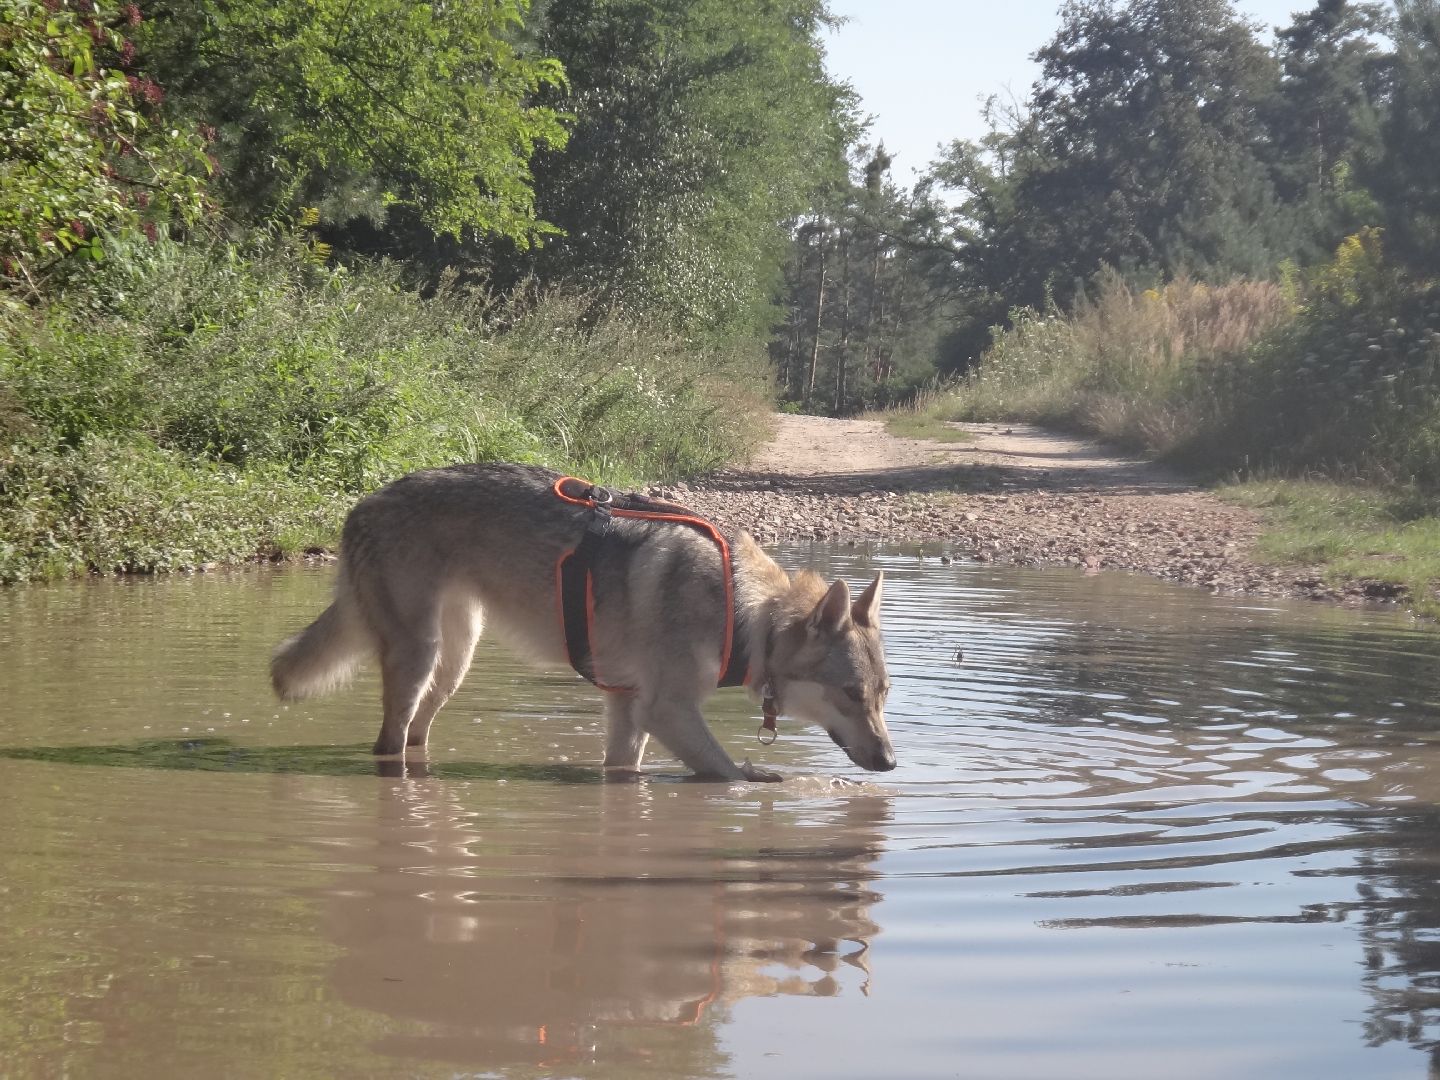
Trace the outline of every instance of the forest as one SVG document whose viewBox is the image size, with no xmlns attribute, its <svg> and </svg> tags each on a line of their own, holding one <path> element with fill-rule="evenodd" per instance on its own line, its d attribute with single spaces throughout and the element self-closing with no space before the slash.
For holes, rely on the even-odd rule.
<svg viewBox="0 0 1440 1080">
<path fill-rule="evenodd" d="M 1048 41 L 1034 43 L 1041 76 L 1024 94 L 985 102 L 986 137 L 946 145 L 912 186 L 899 185 L 853 91 L 825 70 L 824 40 L 837 21 L 823 0 L 0 0 L 0 581 L 100 570 L 182 568 L 327 545 L 353 495 L 411 469 L 463 458 L 537 460 L 619 482 L 697 473 L 742 456 L 774 406 L 841 416 L 897 404 L 945 418 L 1015 416 L 1082 428 L 1219 473 L 1245 468 L 1371 478 L 1426 493 L 1440 476 L 1440 0 L 1320 1 L 1274 33 L 1243 19 L 1226 0 L 1068 0 Z"/>
</svg>

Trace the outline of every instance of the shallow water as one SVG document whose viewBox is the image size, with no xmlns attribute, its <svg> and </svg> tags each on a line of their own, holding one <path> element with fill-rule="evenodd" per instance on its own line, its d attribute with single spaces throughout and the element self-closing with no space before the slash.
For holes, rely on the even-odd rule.
<svg viewBox="0 0 1440 1080">
<path fill-rule="evenodd" d="M 270 646 L 324 606 L 328 569 L 85 582 L 0 593 L 0 1076 L 1056 1077 L 1427 1077 L 1440 1036 L 1440 635 L 1386 614 L 1220 599 L 1134 577 L 949 566 L 913 554 L 784 550 L 782 560 L 861 580 L 883 565 L 897 771 L 877 778 L 858 773 L 821 734 L 782 720 L 782 741 L 767 750 L 754 744 L 755 716 L 736 690 L 717 695 L 710 713 L 731 750 L 795 775 L 781 786 L 693 784 L 653 749 L 650 780 L 600 783 L 601 728 L 595 699 L 566 673 L 537 674 L 484 643 L 467 685 L 436 722 L 429 765 L 382 777 L 365 751 L 379 722 L 373 678 L 336 699 L 285 709 L 270 700 L 263 671 Z"/>
</svg>

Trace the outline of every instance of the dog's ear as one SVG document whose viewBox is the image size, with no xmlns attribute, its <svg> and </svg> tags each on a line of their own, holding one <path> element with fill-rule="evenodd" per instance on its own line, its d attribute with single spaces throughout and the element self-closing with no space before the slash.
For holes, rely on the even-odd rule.
<svg viewBox="0 0 1440 1080">
<path fill-rule="evenodd" d="M 851 616 L 858 625 L 878 630 L 880 624 L 879 613 L 883 582 L 883 571 L 879 571 L 875 578 L 857 598 L 851 608 Z"/>
<path fill-rule="evenodd" d="M 836 580 L 813 610 L 809 618 L 809 625 L 812 630 L 836 632 L 843 630 L 849 624 L 851 603 L 848 585 L 842 580 Z"/>
</svg>

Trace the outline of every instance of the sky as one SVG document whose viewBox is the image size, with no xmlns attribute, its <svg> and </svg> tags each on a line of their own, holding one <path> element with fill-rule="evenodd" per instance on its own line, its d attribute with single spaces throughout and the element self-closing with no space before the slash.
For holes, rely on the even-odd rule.
<svg viewBox="0 0 1440 1080">
<path fill-rule="evenodd" d="M 875 117 L 868 141 L 882 141 L 893 156 L 892 176 L 905 185 L 936 156 L 935 147 L 956 138 L 977 139 L 986 132 L 980 116 L 981 99 L 995 93 L 1024 98 L 1038 71 L 1028 56 L 1050 39 L 1057 28 L 1060 0 L 830 0 L 831 12 L 851 20 L 827 38 L 827 65 L 833 76 L 850 83 L 862 98 L 862 112 Z M 1293 11 L 1310 9 L 1314 0 L 1234 0 L 1234 9 L 1265 27 L 1264 38 L 1268 44 L 1277 25 L 1289 25 Z"/>
</svg>

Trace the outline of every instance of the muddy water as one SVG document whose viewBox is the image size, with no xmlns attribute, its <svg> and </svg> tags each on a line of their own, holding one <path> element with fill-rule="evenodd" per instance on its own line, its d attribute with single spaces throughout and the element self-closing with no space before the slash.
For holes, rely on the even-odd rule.
<svg viewBox="0 0 1440 1080">
<path fill-rule="evenodd" d="M 490 646 L 437 725 L 429 762 L 381 776 L 365 752 L 377 722 L 373 680 L 334 700 L 282 710 L 268 698 L 262 670 L 270 646 L 324 604 L 326 569 L 83 583 L 0 592 L 0 1076 L 1013 1077 L 1427 1077 L 1440 1033 L 1440 636 L 1392 616 L 1218 599 L 1132 577 L 939 565 L 933 558 L 792 550 L 782 556 L 858 580 L 884 565 L 897 770 L 875 785 L 833 789 L 829 775 L 862 779 L 823 736 L 784 724 L 775 748 L 753 744 L 754 716 L 733 691 L 716 696 L 713 720 L 732 749 L 795 774 L 784 786 L 695 785 L 662 759 L 644 783 L 600 783 L 598 709 L 571 675 L 530 673 Z"/>
</svg>

